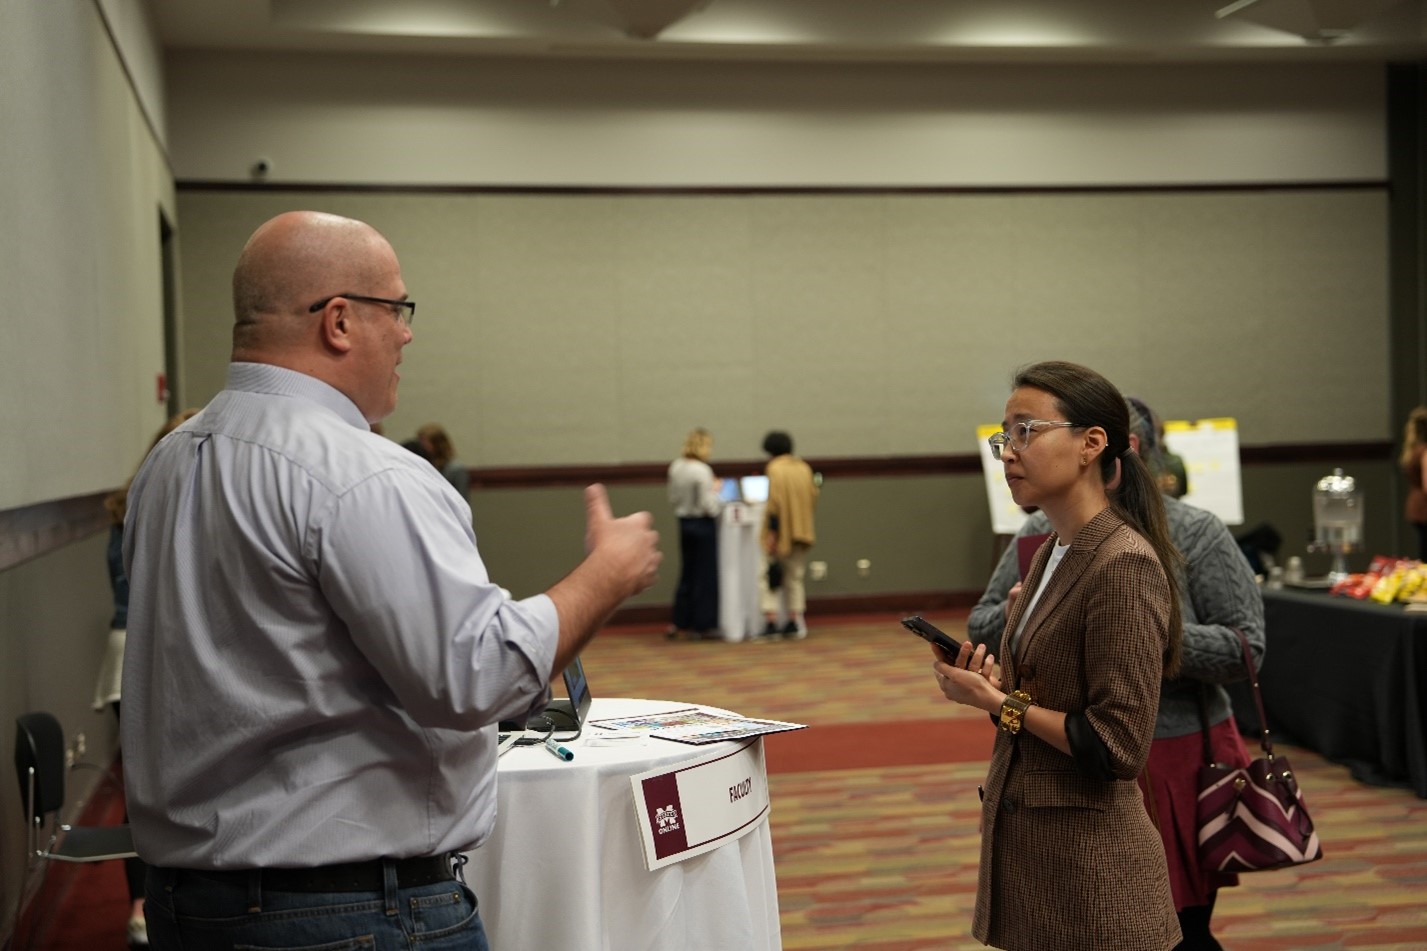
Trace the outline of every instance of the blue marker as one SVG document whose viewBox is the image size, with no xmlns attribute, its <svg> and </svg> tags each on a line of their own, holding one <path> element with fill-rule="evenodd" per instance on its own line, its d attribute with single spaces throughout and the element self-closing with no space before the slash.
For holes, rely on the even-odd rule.
<svg viewBox="0 0 1427 951">
<path fill-rule="evenodd" d="M 547 738 L 544 743 L 545 748 L 553 755 L 562 760 L 568 762 L 573 760 L 574 756 L 573 752 L 567 748 L 558 744 L 553 738 Z"/>
</svg>

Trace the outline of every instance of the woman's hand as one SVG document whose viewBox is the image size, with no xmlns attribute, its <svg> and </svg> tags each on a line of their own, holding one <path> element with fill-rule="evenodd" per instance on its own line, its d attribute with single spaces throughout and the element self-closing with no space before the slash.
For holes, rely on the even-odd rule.
<svg viewBox="0 0 1427 951">
<path fill-rule="evenodd" d="M 968 642 L 963 642 L 956 658 L 950 664 L 940 649 L 932 648 L 937 659 L 933 666 L 939 689 L 948 700 L 990 712 L 998 711 L 1004 698 L 994 655 L 988 653 L 984 644 L 974 647 Z"/>
</svg>

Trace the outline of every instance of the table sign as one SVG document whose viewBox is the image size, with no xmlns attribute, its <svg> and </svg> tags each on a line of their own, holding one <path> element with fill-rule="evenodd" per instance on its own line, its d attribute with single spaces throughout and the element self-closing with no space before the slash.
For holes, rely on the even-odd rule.
<svg viewBox="0 0 1427 951">
<path fill-rule="evenodd" d="M 670 768 L 659 768 L 630 777 L 646 869 L 652 871 L 713 850 L 740 837 L 765 822 L 769 811 L 769 796 L 762 744 L 755 736 L 734 752 L 720 752 Z"/>
</svg>

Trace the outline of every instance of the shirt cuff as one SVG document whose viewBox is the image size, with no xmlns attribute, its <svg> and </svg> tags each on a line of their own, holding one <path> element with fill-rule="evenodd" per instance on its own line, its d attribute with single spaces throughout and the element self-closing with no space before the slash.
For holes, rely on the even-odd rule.
<svg viewBox="0 0 1427 951">
<path fill-rule="evenodd" d="M 1083 712 L 1066 713 L 1065 724 L 1067 738 L 1076 770 L 1082 776 L 1101 781 L 1110 781 L 1116 779 L 1108 749 Z"/>
</svg>

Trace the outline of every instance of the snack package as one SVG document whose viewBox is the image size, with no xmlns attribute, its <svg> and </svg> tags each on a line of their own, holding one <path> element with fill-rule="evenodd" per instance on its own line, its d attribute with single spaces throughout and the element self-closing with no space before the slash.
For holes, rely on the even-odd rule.
<svg viewBox="0 0 1427 951">
<path fill-rule="evenodd" d="M 1400 563 L 1390 571 L 1382 575 L 1372 587 L 1369 593 L 1369 598 L 1377 603 L 1390 604 L 1395 600 L 1402 585 L 1403 578 L 1406 573 L 1407 568 Z"/>
<path fill-rule="evenodd" d="M 1413 559 L 1400 559 L 1382 555 L 1373 557 L 1366 572 L 1347 575 L 1330 587 L 1329 594 L 1388 604 L 1398 601 L 1427 601 L 1427 565 Z"/>
<path fill-rule="evenodd" d="M 1427 581 L 1427 572 L 1421 562 L 1411 562 L 1409 567 L 1404 573 L 1401 585 L 1397 592 L 1397 600 L 1408 601 L 1417 599 L 1423 592 L 1424 581 Z"/>
<path fill-rule="evenodd" d="M 1355 592 L 1359 589 L 1365 576 L 1364 574 L 1349 574 L 1333 584 L 1329 590 L 1329 596 L 1359 597 Z"/>
<path fill-rule="evenodd" d="M 1382 556 L 1376 556 L 1372 560 L 1367 571 L 1362 573 L 1350 574 L 1333 585 L 1329 594 L 1350 597 L 1360 600 L 1367 599 L 1379 580 L 1389 571 L 1392 560 Z"/>
</svg>

